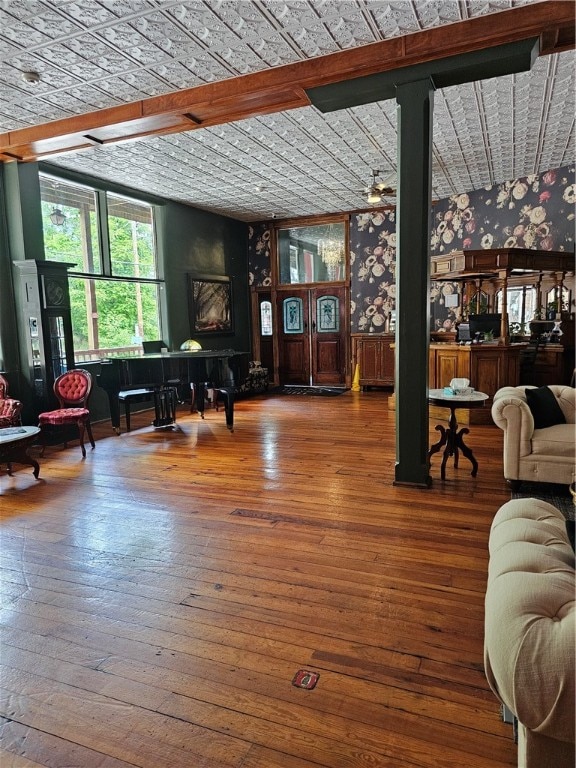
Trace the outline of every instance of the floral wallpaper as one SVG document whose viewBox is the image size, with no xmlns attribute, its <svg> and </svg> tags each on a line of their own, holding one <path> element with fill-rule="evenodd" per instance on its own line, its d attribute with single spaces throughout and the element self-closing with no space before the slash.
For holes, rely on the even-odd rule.
<svg viewBox="0 0 576 768">
<path fill-rule="evenodd" d="M 271 283 L 271 239 L 272 229 L 270 225 L 266 223 L 257 223 L 249 226 L 248 237 L 249 246 L 248 250 L 249 262 L 249 286 L 269 286 Z"/>
<path fill-rule="evenodd" d="M 395 307 L 396 285 L 396 213 L 394 209 L 352 215 L 350 223 L 351 299 L 351 324 L 352 332 L 382 332 L 390 330 L 391 314 Z"/>
<path fill-rule="evenodd" d="M 538 175 L 524 177 L 473 192 L 456 195 L 438 202 L 433 209 L 434 221 L 431 243 L 432 255 L 464 249 L 487 249 L 497 247 L 514 247 L 543 250 L 574 251 L 574 219 L 576 198 L 575 169 L 572 165 Z"/>
<path fill-rule="evenodd" d="M 393 313 L 395 309 L 396 285 L 396 222 L 395 209 L 352 215 L 350 223 L 351 299 L 351 333 L 376 333 L 394 330 Z M 457 283 L 432 282 L 430 289 L 430 331 L 453 331 L 460 317 L 458 307 L 446 307 L 447 296 L 457 293 Z"/>
<path fill-rule="evenodd" d="M 431 254 L 435 255 L 463 249 L 486 249 L 498 247 L 518 247 L 543 250 L 574 251 L 576 200 L 575 166 L 572 164 L 543 174 L 519 178 L 483 189 L 455 195 L 437 202 L 433 209 L 433 228 L 431 234 Z M 389 329 L 391 314 L 395 309 L 396 273 L 396 233 L 395 210 L 387 209 L 351 215 L 350 222 L 351 300 L 351 332 L 382 332 Z M 270 285 L 270 232 L 266 224 L 255 224 L 250 230 L 250 285 Z M 453 330 L 459 316 L 459 307 L 446 306 L 448 296 L 457 291 L 457 284 L 432 282 L 430 292 L 431 330 Z"/>
</svg>

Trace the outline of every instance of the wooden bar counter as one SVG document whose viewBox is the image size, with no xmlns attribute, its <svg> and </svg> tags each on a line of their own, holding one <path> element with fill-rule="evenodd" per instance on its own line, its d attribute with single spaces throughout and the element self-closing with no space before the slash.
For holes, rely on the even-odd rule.
<svg viewBox="0 0 576 768">
<path fill-rule="evenodd" d="M 520 355 L 526 344 L 522 343 L 517 344 L 483 343 L 466 345 L 449 343 L 431 343 L 429 349 L 429 389 L 440 389 L 448 385 L 453 378 L 467 378 L 475 390 L 488 394 L 489 398 L 482 409 L 461 409 L 459 413 L 459 421 L 464 424 L 492 424 L 491 413 L 492 398 L 498 389 L 505 386 L 515 386 L 519 384 Z M 430 418 L 440 419 L 445 418 L 445 410 L 431 405 L 429 411 Z M 389 398 L 389 408 L 395 408 L 395 394 Z"/>
<path fill-rule="evenodd" d="M 492 423 L 490 412 L 493 396 L 499 388 L 506 386 L 517 386 L 519 382 L 519 362 L 521 352 L 525 344 L 484 343 L 465 345 L 454 343 L 431 343 L 429 351 L 429 389 L 440 389 L 449 385 L 452 378 L 467 378 L 474 389 L 490 395 L 484 409 L 470 410 L 462 410 L 459 417 L 461 422 L 475 424 L 487 424 Z M 440 416 L 441 409 L 436 413 L 432 406 L 429 415 Z"/>
</svg>

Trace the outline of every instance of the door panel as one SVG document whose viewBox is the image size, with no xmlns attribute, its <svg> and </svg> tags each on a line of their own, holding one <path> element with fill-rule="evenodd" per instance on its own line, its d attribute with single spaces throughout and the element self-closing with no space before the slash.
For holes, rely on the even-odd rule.
<svg viewBox="0 0 576 768">
<path fill-rule="evenodd" d="M 277 305 L 277 322 L 279 346 L 279 376 L 281 384 L 297 384 L 308 385 L 310 381 L 310 369 L 309 310 L 309 290 L 298 290 L 278 296 Z"/>
<path fill-rule="evenodd" d="M 326 287 L 310 289 L 310 305 L 314 315 L 311 338 L 312 350 L 312 383 L 318 385 L 343 385 L 345 381 L 345 338 L 344 334 L 345 318 L 345 292 L 343 288 Z"/>
<path fill-rule="evenodd" d="M 280 383 L 308 385 L 344 385 L 346 360 L 346 323 L 345 288 L 329 286 L 325 287 L 290 291 L 279 295 L 277 302 L 279 353 L 279 373 Z"/>
</svg>

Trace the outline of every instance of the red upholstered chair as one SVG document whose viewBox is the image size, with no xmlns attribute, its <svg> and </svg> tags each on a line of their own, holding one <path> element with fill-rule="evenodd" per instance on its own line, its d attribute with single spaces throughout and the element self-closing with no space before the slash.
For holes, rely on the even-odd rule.
<svg viewBox="0 0 576 768">
<path fill-rule="evenodd" d="M 8 382 L 4 376 L 0 375 L 0 428 L 18 426 L 21 424 L 21 417 L 22 403 L 16 399 L 8 397 Z"/>
<path fill-rule="evenodd" d="M 93 384 L 92 375 L 84 369 L 73 369 L 57 377 L 54 383 L 54 392 L 60 403 L 60 408 L 39 414 L 39 425 L 41 429 L 42 451 L 44 451 L 45 441 L 45 431 L 47 427 L 54 427 L 74 425 L 78 427 L 81 448 L 83 457 L 87 456 L 84 444 L 84 434 L 86 430 L 93 449 L 95 445 L 92 433 L 90 419 L 90 413 L 87 407 Z"/>
</svg>

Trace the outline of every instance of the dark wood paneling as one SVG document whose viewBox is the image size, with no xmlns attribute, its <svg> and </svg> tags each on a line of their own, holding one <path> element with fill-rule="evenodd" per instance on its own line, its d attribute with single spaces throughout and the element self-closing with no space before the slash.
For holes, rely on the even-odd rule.
<svg viewBox="0 0 576 768">
<path fill-rule="evenodd" d="M 467 346 L 446 344 L 430 344 L 429 383 L 431 388 L 441 388 L 449 385 L 451 378 L 469 378 L 471 386 L 478 391 L 485 392 L 490 398 L 483 409 L 472 410 L 466 415 L 462 409 L 462 422 L 469 417 L 472 423 L 491 423 L 490 409 L 493 396 L 499 388 L 506 386 L 516 386 L 519 382 L 519 358 L 523 345 L 480 344 Z"/>
<path fill-rule="evenodd" d="M 363 335 L 357 334 L 352 334 L 352 355 L 354 368 L 358 363 L 360 375 L 360 382 L 361 387 L 378 386 L 394 387 L 395 366 L 394 351 L 393 346 L 395 338 L 394 334 L 367 334 Z"/>
<path fill-rule="evenodd" d="M 309 384 L 309 365 L 308 342 L 307 338 L 285 338 L 282 345 L 280 368 L 280 377 L 282 383 L 304 384 Z"/>
</svg>

